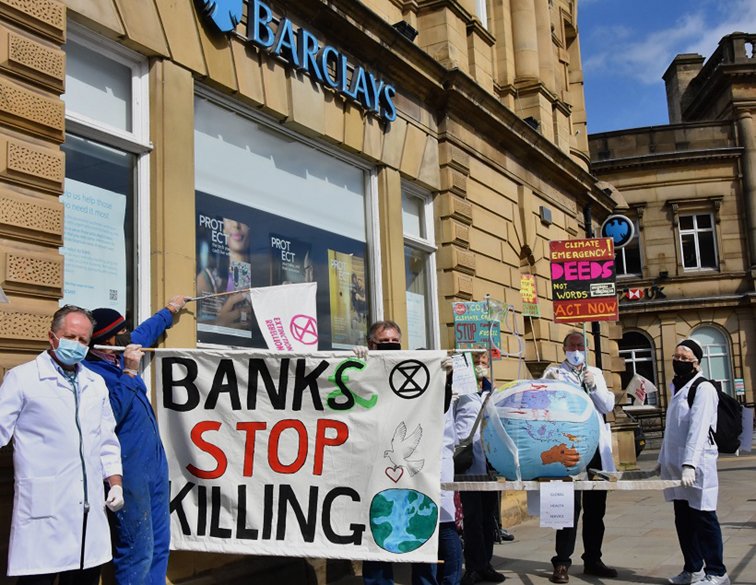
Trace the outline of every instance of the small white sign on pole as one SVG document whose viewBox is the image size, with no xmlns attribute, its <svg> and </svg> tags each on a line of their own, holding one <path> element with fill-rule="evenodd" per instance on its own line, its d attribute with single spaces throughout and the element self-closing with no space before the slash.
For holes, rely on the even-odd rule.
<svg viewBox="0 0 756 585">
<path fill-rule="evenodd" d="M 471 353 L 459 353 L 452 355 L 453 365 L 453 374 L 452 387 L 453 393 L 457 395 L 470 394 L 477 392 L 479 389 L 476 378 Z"/>
<path fill-rule="evenodd" d="M 574 486 L 571 482 L 559 481 L 549 481 L 541 484 L 540 495 L 540 526 L 557 529 L 571 527 L 574 521 Z"/>
</svg>

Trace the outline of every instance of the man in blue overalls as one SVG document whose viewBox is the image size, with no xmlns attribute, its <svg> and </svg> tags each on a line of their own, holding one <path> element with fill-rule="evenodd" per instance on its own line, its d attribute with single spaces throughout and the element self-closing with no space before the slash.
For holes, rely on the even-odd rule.
<svg viewBox="0 0 756 585">
<path fill-rule="evenodd" d="M 182 309 L 186 301 L 185 296 L 174 296 L 166 306 L 129 333 L 123 316 L 115 310 L 107 308 L 95 309 L 92 313 L 96 323 L 84 366 L 104 377 L 116 423 L 116 433 L 121 445 L 122 460 L 124 472 L 123 488 L 127 506 L 109 517 L 113 528 L 113 560 L 116 585 L 165 585 L 170 541 L 168 468 L 153 409 L 148 399 L 146 386 L 138 371 L 143 353 L 140 348 L 153 346 L 165 331 L 172 326 L 174 315 Z M 94 345 L 127 346 L 122 355 L 109 350 L 95 350 Z"/>
</svg>

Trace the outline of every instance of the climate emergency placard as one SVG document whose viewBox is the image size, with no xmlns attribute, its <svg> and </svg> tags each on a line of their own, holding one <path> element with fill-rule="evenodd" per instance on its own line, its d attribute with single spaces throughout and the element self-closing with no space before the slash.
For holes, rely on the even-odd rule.
<svg viewBox="0 0 756 585">
<path fill-rule="evenodd" d="M 441 366 L 445 351 L 375 351 L 365 361 L 344 353 L 282 354 L 274 351 L 161 351 L 157 358 L 160 433 L 169 459 L 170 480 L 171 549 L 243 554 L 381 560 L 396 562 L 436 562 L 445 375 Z"/>
<path fill-rule="evenodd" d="M 554 322 L 616 321 L 618 317 L 618 303 L 616 295 L 614 249 L 612 238 L 550 241 L 550 252 Z"/>
</svg>

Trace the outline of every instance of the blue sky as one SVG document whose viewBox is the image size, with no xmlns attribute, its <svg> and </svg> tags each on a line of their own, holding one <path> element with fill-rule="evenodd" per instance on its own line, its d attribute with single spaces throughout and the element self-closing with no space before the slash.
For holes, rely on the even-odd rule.
<svg viewBox="0 0 756 585">
<path fill-rule="evenodd" d="M 588 132 L 592 133 L 668 123 L 665 88 L 662 76 L 675 56 L 680 53 L 699 53 L 707 59 L 715 49 L 721 37 L 735 31 L 756 33 L 756 0 L 578 0 L 578 17 L 587 110 Z"/>
</svg>

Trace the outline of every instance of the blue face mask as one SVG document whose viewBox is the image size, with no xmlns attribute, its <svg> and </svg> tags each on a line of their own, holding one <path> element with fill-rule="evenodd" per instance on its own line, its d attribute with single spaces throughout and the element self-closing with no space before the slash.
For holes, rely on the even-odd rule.
<svg viewBox="0 0 756 585">
<path fill-rule="evenodd" d="M 53 350 L 56 357 L 63 365 L 71 366 L 75 365 L 82 361 L 86 356 L 88 351 L 88 347 L 76 341 L 64 338 L 59 338 L 53 334 L 53 335 L 58 341 L 58 347 Z"/>
</svg>

